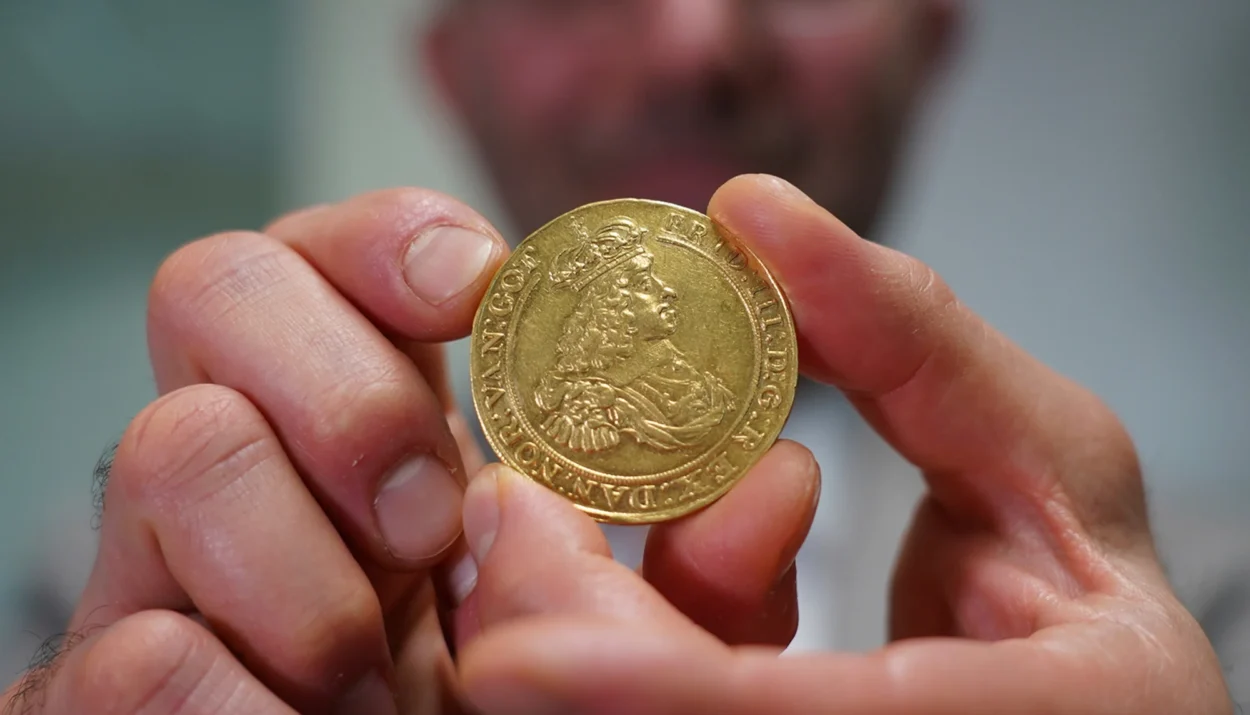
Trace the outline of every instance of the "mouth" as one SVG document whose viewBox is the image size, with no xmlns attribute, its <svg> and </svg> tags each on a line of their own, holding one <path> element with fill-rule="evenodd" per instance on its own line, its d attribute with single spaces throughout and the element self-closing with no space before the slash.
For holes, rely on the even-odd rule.
<svg viewBox="0 0 1250 715">
<path fill-rule="evenodd" d="M 616 175 L 602 190 L 613 197 L 630 197 L 664 201 L 697 210 L 705 209 L 712 195 L 722 184 L 744 171 L 735 163 L 715 156 L 672 156 L 636 162 Z"/>
</svg>

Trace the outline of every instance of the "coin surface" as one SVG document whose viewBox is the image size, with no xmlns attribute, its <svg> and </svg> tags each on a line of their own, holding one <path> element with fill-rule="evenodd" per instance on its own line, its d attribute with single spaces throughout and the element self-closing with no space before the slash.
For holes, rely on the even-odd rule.
<svg viewBox="0 0 1250 715">
<path fill-rule="evenodd" d="M 488 442 L 502 462 L 559 493 L 597 520 L 615 523 L 651 523 L 676 518 L 705 506 L 723 495 L 775 441 L 791 411 L 798 372 L 796 337 L 792 317 L 778 287 L 758 260 L 701 213 L 662 202 L 627 199 L 585 205 L 554 220 L 524 240 L 496 274 L 476 314 L 471 341 L 471 381 L 474 404 Z"/>
</svg>

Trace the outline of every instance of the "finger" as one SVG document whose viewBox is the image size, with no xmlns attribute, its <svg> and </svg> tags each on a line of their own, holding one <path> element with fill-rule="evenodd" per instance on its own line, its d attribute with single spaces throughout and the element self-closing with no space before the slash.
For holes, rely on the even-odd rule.
<svg viewBox="0 0 1250 715">
<path fill-rule="evenodd" d="M 614 561 L 603 533 L 592 520 L 559 496 L 502 465 L 490 465 L 469 484 L 464 511 L 465 537 L 478 567 L 477 587 L 457 615 L 457 642 L 462 644 L 478 633 L 519 617 L 553 613 L 594 614 L 617 621 L 662 624 L 677 630 L 700 632 L 631 569 Z"/>
<path fill-rule="evenodd" d="M 392 645 L 396 666 L 396 698 L 399 713 L 424 713 L 444 715 L 468 715 L 470 711 L 466 707 L 460 692 L 453 657 L 448 648 L 447 637 L 449 631 L 436 611 L 435 592 L 427 586 L 406 603 L 410 615 L 406 623 L 397 623 L 388 617 L 388 628 L 392 634 Z"/>
<path fill-rule="evenodd" d="M 378 690 L 390 679 L 390 659 L 379 600 L 363 571 L 302 482 L 263 416 L 241 394 L 220 386 L 201 385 L 184 388 L 157 401 L 137 417 L 120 442 L 107 490 L 98 557 L 70 627 L 76 630 L 92 628 L 141 611 L 159 609 L 198 613 L 263 684 L 303 712 L 323 712 L 360 688 Z"/>
<path fill-rule="evenodd" d="M 438 398 L 452 435 L 459 447 L 465 475 L 475 475 L 487 462 L 478 441 L 457 403 L 446 363 L 446 351 L 443 346 L 408 340 L 399 340 L 395 343 L 416 365 Z"/>
<path fill-rule="evenodd" d="M 227 386 L 249 397 L 268 419 L 309 488 L 356 551 L 391 571 L 413 571 L 436 561 L 458 535 L 463 473 L 459 452 L 436 394 L 414 365 L 296 252 L 272 237 L 256 234 L 227 234 L 199 241 L 179 250 L 162 266 L 153 285 L 149 311 L 149 341 L 159 390 L 164 393 L 189 384 L 207 382 Z"/>
<path fill-rule="evenodd" d="M 1075 642 L 1065 634 L 1043 644 L 1022 640 L 991 644 L 949 640 L 913 641 L 867 655 L 826 654 L 780 658 L 756 651 L 729 651 L 682 641 L 655 629 L 632 628 L 584 619 L 562 618 L 517 623 L 488 634 L 463 654 L 460 670 L 465 694 L 485 714 L 525 715 L 551 712 L 684 714 L 688 713 L 805 715 L 824 711 L 850 715 L 960 715 L 1003 712 L 1116 714 L 1127 713 L 1230 712 L 1219 685 L 1189 666 L 1161 673 L 1152 659 L 1128 659 L 1124 653 L 1140 654 L 1140 635 L 1121 625 L 1090 636 L 1090 642 Z M 1189 681 L 1196 675 L 1206 683 Z"/>
<path fill-rule="evenodd" d="M 404 188 L 368 193 L 335 205 L 290 215 L 267 227 L 266 232 L 290 245 L 367 316 L 389 333 L 424 341 L 445 341 L 467 335 L 475 312 L 491 278 L 508 255 L 507 243 L 482 216 L 446 195 L 424 189 Z"/>
<path fill-rule="evenodd" d="M 296 712 L 267 690 L 210 633 L 186 617 L 171 612 L 153 611 L 133 616 L 91 634 L 54 661 L 30 672 L 0 700 L 4 712 L 26 715 L 139 715 L 292 715 Z"/>
<path fill-rule="evenodd" d="M 1144 525 L 1144 506 L 1134 450 L 1117 418 L 1091 394 L 1043 366 L 992 329 L 957 300 L 930 268 L 904 254 L 863 240 L 788 183 L 770 177 L 750 176 L 731 180 L 715 194 L 709 209 L 714 221 L 739 238 L 771 268 L 791 302 L 801 342 L 803 369 L 842 388 L 874 427 L 905 456 L 925 471 L 933 494 L 947 508 L 962 516 L 991 521 L 1025 505 L 1036 514 L 1039 504 L 1052 504 L 1057 485 L 1062 485 L 1081 517 L 1112 532 L 1126 526 L 1139 533 Z"/>
<path fill-rule="evenodd" d="M 692 620 L 726 643 L 788 645 L 796 631 L 799 619 L 794 561 L 814 518 L 820 487 L 820 469 L 809 451 L 795 442 L 779 441 L 724 498 L 685 519 L 654 525 L 649 533 L 642 574 L 660 594 Z"/>
<path fill-rule="evenodd" d="M 366 193 L 339 204 L 318 206 L 286 215 L 264 230 L 294 248 L 332 285 L 387 334 L 398 347 L 416 363 L 440 401 L 461 450 L 467 474 L 474 474 L 484 463 L 480 449 L 462 425 L 464 418 L 457 408 L 443 364 L 442 348 L 428 343 L 467 336 L 476 309 L 489 282 L 508 255 L 508 244 L 484 218 L 458 201 L 440 193 L 417 188 L 400 188 Z"/>
</svg>

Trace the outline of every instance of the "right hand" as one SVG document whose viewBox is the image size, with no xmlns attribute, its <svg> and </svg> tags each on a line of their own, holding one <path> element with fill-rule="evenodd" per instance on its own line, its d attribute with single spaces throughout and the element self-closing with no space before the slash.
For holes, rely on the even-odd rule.
<svg viewBox="0 0 1250 715">
<path fill-rule="evenodd" d="M 68 629 L 77 643 L 52 666 L 21 681 L 0 698 L 8 713 L 279 713 L 304 712 L 395 713 L 396 701 L 411 710 L 440 710 L 435 670 L 446 656 L 427 576 L 439 564 L 451 592 L 469 590 L 475 573 L 459 539 L 463 487 L 482 459 L 452 401 L 438 342 L 465 336 L 489 280 L 508 253 L 507 243 L 481 216 L 450 198 L 421 189 L 380 192 L 286 216 L 260 233 L 225 233 L 188 244 L 163 263 L 151 288 L 148 327 L 151 360 L 160 397 L 134 419 L 119 445 L 107 488 L 97 561 Z"/>
</svg>

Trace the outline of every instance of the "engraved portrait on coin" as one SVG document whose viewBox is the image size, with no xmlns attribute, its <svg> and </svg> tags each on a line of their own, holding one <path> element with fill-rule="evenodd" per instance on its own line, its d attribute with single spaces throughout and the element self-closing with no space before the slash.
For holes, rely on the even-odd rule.
<svg viewBox="0 0 1250 715">
<path fill-rule="evenodd" d="M 762 264 L 700 213 L 662 202 L 629 199 L 585 205 L 557 218 L 521 242 L 492 281 L 475 318 L 471 341 L 470 372 L 474 405 L 488 443 L 502 462 L 562 495 L 596 519 L 619 523 L 648 523 L 675 518 L 706 505 L 725 493 L 775 441 L 790 411 L 797 379 L 797 351 L 793 323 L 783 297 Z"/>
<path fill-rule="evenodd" d="M 555 362 L 533 395 L 537 405 L 548 415 L 540 429 L 556 442 L 578 452 L 597 452 L 618 446 L 623 435 L 656 450 L 667 451 L 695 445 L 715 427 L 735 405 L 735 397 L 723 381 L 709 371 L 697 370 L 671 340 L 678 322 L 677 293 L 653 273 L 653 255 L 642 246 L 647 229 L 627 217 L 615 217 L 592 233 L 576 223 L 582 242 L 557 254 L 548 277 L 553 284 L 579 293 L 577 305 L 564 322 L 556 347 Z"/>
</svg>

